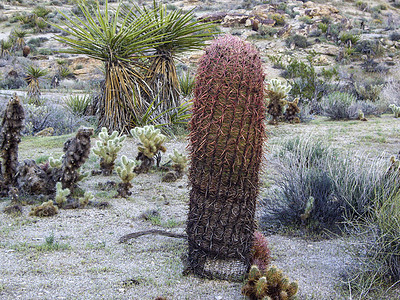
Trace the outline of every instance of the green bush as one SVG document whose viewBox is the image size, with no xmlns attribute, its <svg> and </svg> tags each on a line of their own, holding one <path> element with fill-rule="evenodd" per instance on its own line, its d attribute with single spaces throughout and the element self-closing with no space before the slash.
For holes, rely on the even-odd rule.
<svg viewBox="0 0 400 300">
<path fill-rule="evenodd" d="M 356 237 L 355 242 L 349 250 L 356 267 L 354 267 L 345 273 L 345 286 L 351 294 L 355 295 L 359 299 L 395 299 L 398 295 L 395 288 L 400 279 L 400 196 L 398 189 L 390 193 L 378 193 L 375 198 L 373 207 L 368 214 L 355 221 L 350 219 L 347 224 L 349 233 Z"/>
<path fill-rule="evenodd" d="M 357 117 L 357 112 L 352 109 L 357 100 L 354 96 L 348 93 L 344 92 L 334 92 L 324 97 L 322 101 L 322 106 L 323 114 L 333 120 L 346 120 L 353 119 Z"/>
<path fill-rule="evenodd" d="M 304 22 L 302 23 L 308 24 L 310 25 L 314 23 L 314 21 L 311 17 L 307 16 L 303 16 L 299 18 L 299 21 Z"/>
<path fill-rule="evenodd" d="M 383 91 L 384 85 L 385 84 L 378 83 L 371 81 L 367 81 L 360 83 L 355 82 L 357 83 L 354 84 L 355 90 L 359 99 L 373 101 L 371 102 L 376 102 L 380 100 L 382 89 Z"/>
<path fill-rule="evenodd" d="M 392 32 L 389 37 L 390 40 L 393 41 L 400 41 L 400 32 L 398 31 L 394 31 L 396 32 Z"/>
<path fill-rule="evenodd" d="M 271 19 L 275 21 L 275 26 L 282 26 L 286 24 L 286 22 L 284 16 L 280 14 L 273 14 L 271 17 Z"/>
<path fill-rule="evenodd" d="M 325 92 L 326 86 L 326 82 L 325 82 L 319 78 L 313 65 L 312 66 L 311 58 L 306 62 L 301 61 L 295 58 L 291 58 L 285 67 L 283 75 L 286 78 L 290 80 L 292 87 L 290 94 L 291 96 L 300 98 L 300 103 L 304 103 L 319 102 Z"/>
<path fill-rule="evenodd" d="M 319 23 L 318 25 L 318 29 L 320 29 L 322 33 L 326 33 L 328 28 L 328 24 L 321 22 L 323 23 Z"/>
<path fill-rule="evenodd" d="M 344 221 L 367 213 L 374 205 L 374 199 L 378 193 L 389 194 L 397 185 L 393 178 L 387 176 L 388 162 L 386 158 L 367 158 L 361 153 L 342 153 L 321 141 L 303 137 L 299 137 L 283 141 L 273 161 L 278 176 L 274 179 L 275 185 L 267 193 L 267 197 L 261 202 L 262 212 L 260 223 L 263 229 L 274 231 L 278 229 L 288 228 L 320 234 L 325 230 L 337 232 L 344 228 Z"/>
<path fill-rule="evenodd" d="M 360 36 L 345 32 L 340 34 L 339 39 L 340 39 L 342 43 L 350 43 L 350 41 L 352 45 L 354 45 L 360 40 Z"/>
<path fill-rule="evenodd" d="M 287 38 L 285 42 L 286 42 L 286 45 L 289 46 L 292 44 L 293 44 L 297 47 L 301 48 L 305 48 L 309 46 L 309 44 L 306 37 L 302 35 L 296 34 Z"/>
<path fill-rule="evenodd" d="M 363 41 L 358 41 L 356 45 L 355 46 L 356 51 L 362 54 L 365 54 L 370 56 L 375 57 L 382 55 L 384 52 L 384 50 L 382 46 L 378 40 L 361 40 Z"/>
</svg>

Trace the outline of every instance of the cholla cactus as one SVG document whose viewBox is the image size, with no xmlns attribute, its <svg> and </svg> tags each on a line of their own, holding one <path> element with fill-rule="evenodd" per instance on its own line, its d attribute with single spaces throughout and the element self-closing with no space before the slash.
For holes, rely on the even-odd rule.
<svg viewBox="0 0 400 300">
<path fill-rule="evenodd" d="M 291 89 L 291 86 L 285 82 L 283 82 L 277 79 L 272 79 L 267 83 L 269 84 L 269 88 L 268 90 L 274 93 L 278 96 L 282 98 L 286 98 Z"/>
<path fill-rule="evenodd" d="M 358 115 L 357 119 L 361 121 L 367 121 L 367 119 L 365 117 L 364 113 L 360 108 L 358 111 Z"/>
<path fill-rule="evenodd" d="M 185 169 L 187 165 L 188 159 L 188 157 L 182 153 L 178 152 L 175 148 L 174 150 L 174 154 L 169 156 L 173 163 L 172 166 L 176 172 L 182 173 Z"/>
<path fill-rule="evenodd" d="M 49 157 L 49 164 L 51 168 L 61 168 L 62 166 L 62 156 L 58 159 L 56 159 L 52 157 Z"/>
<path fill-rule="evenodd" d="M 21 135 L 24 125 L 25 113 L 18 96 L 14 93 L 7 105 L 5 110 L 3 113 L 3 119 L 1 124 L 0 139 L 0 153 L 2 160 L 1 171 L 5 186 L 16 186 L 16 176 L 18 164 L 18 146 L 21 140 Z"/>
<path fill-rule="evenodd" d="M 114 168 L 115 161 L 118 153 L 121 149 L 123 145 L 124 140 L 126 139 L 126 135 L 119 136 L 119 132 L 115 131 L 110 135 L 108 133 L 107 128 L 103 127 L 99 135 L 100 140 L 96 142 L 96 148 L 93 149 L 93 153 L 101 158 L 100 161 L 100 167 L 103 175 L 107 176 L 111 175 Z"/>
<path fill-rule="evenodd" d="M 90 192 L 85 192 L 83 197 L 82 197 L 78 199 L 79 201 L 80 207 L 84 207 L 88 205 L 90 201 L 92 201 L 94 198 L 93 194 Z"/>
<path fill-rule="evenodd" d="M 138 137 L 142 145 L 138 146 L 139 153 L 136 159 L 142 161 L 142 162 L 139 168 L 136 168 L 136 172 L 142 173 L 143 172 L 147 172 L 154 163 L 154 157 L 161 152 L 165 152 L 166 150 L 165 146 L 162 144 L 166 141 L 167 137 L 161 133 L 159 129 L 155 129 L 154 125 L 149 125 L 142 128 L 140 127 L 133 128 L 130 132 L 133 137 Z M 159 156 L 157 159 L 159 160 Z"/>
<path fill-rule="evenodd" d="M 300 123 L 300 120 L 298 116 L 297 118 L 297 114 L 300 112 L 300 108 L 298 107 L 298 103 L 299 99 L 298 97 L 291 102 L 287 102 L 287 107 L 284 115 L 285 115 L 286 122 L 287 121 L 291 123 Z"/>
<path fill-rule="evenodd" d="M 267 112 L 272 116 L 272 120 L 268 123 L 274 125 L 278 124 L 279 119 L 282 115 L 284 110 L 284 106 L 288 103 L 285 99 L 292 87 L 286 83 L 276 79 L 271 79 L 268 83 L 267 96 L 269 100 L 267 107 Z"/>
<path fill-rule="evenodd" d="M 142 128 L 138 127 L 135 128 L 130 131 L 133 136 L 139 138 L 142 145 L 138 147 L 138 150 L 144 154 L 147 158 L 152 158 L 160 151 L 164 152 L 167 150 L 163 144 L 166 140 L 166 136 L 162 134 L 159 129 L 155 129 L 154 125 L 149 125 Z"/>
<path fill-rule="evenodd" d="M 70 195 L 70 191 L 68 188 L 64 189 L 62 188 L 62 184 L 61 182 L 57 182 L 56 187 L 56 193 L 55 200 L 58 206 L 62 206 L 65 201 L 66 203 L 67 198 L 66 197 Z"/>
<path fill-rule="evenodd" d="M 122 183 L 119 183 L 118 191 L 118 195 L 125 198 L 125 197 L 130 195 L 129 189 L 132 187 L 131 181 L 136 175 L 134 171 L 135 165 L 136 167 L 136 162 L 133 160 L 128 159 L 124 154 L 121 158 L 122 167 L 118 166 L 116 169 L 118 175 L 122 181 Z"/>
<path fill-rule="evenodd" d="M 395 118 L 399 118 L 400 116 L 400 107 L 396 106 L 395 104 L 391 104 L 390 106 L 389 104 L 389 108 L 391 108 Z"/>
<path fill-rule="evenodd" d="M 167 172 L 162 179 L 163 182 L 173 182 L 180 178 L 182 178 L 183 174 L 183 172 L 185 169 L 187 165 L 188 159 L 188 157 L 182 153 L 178 152 L 175 148 L 174 150 L 174 154 L 169 156 L 172 161 L 172 167 L 174 170 Z"/>
<path fill-rule="evenodd" d="M 32 207 L 31 212 L 28 214 L 31 216 L 45 217 L 52 216 L 56 214 L 58 214 L 58 210 L 57 206 L 54 206 L 54 204 L 52 200 L 48 200 L 50 201 L 45 202 L 38 206 L 34 207 Z"/>
<path fill-rule="evenodd" d="M 248 279 L 246 283 L 242 289 L 242 294 L 253 300 L 290 300 L 295 298 L 293 297 L 297 294 L 298 288 L 298 282 L 290 282 L 288 277 L 284 276 L 282 271 L 275 266 L 271 266 L 264 274 L 259 270 L 257 266 L 253 265 L 250 269 Z"/>
</svg>

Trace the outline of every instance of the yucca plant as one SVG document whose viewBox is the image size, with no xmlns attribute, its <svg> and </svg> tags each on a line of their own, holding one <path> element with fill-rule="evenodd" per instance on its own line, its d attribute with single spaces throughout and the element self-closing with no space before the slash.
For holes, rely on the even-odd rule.
<svg viewBox="0 0 400 300">
<path fill-rule="evenodd" d="M 46 19 L 48 14 L 52 12 L 51 9 L 49 9 L 43 6 L 37 6 L 32 12 L 36 17 Z"/>
<path fill-rule="evenodd" d="M 130 18 L 131 14 L 121 15 L 121 4 L 114 10 L 108 7 L 107 0 L 103 11 L 98 3 L 94 12 L 81 0 L 77 5 L 82 13 L 82 17 L 75 15 L 71 17 L 60 12 L 65 18 L 61 25 L 51 24 L 66 33 L 70 36 L 56 36 L 56 40 L 66 44 L 72 48 L 61 51 L 65 53 L 84 54 L 104 62 L 105 68 L 105 82 L 102 87 L 102 91 L 97 104 L 97 113 L 99 117 L 99 127 L 106 127 L 110 130 L 117 130 L 121 132 L 127 132 L 147 109 L 141 102 L 141 93 L 149 93 L 149 89 L 144 76 L 144 58 L 148 56 L 144 53 L 149 51 L 162 42 L 161 29 L 167 25 L 153 24 L 150 19 L 151 13 L 139 15 L 135 18 Z"/>
<path fill-rule="evenodd" d="M 73 115 L 78 116 L 84 116 L 87 110 L 87 109 L 91 102 L 91 97 L 88 95 L 70 95 L 65 101 L 65 106 L 69 112 L 70 111 Z"/>
<path fill-rule="evenodd" d="M 14 47 L 15 50 L 22 50 L 26 43 L 25 40 L 26 35 L 28 34 L 27 31 L 24 30 L 14 29 L 13 33 L 12 31 L 12 36 L 14 39 L 15 40 Z"/>
<path fill-rule="evenodd" d="M 1 40 L 1 51 L 0 56 L 3 57 L 7 57 L 11 55 L 10 51 L 13 45 L 12 41 L 8 40 L 9 41 Z"/>
<path fill-rule="evenodd" d="M 147 72 L 147 78 L 152 89 L 158 96 L 161 103 L 160 107 L 161 111 L 180 106 L 179 95 L 180 87 L 174 60 L 178 54 L 186 51 L 203 48 L 205 40 L 209 39 L 213 34 L 213 25 L 209 23 L 200 23 L 194 18 L 193 11 L 183 12 L 182 9 L 175 9 L 171 11 L 167 11 L 167 6 L 153 1 L 153 9 L 151 10 L 134 6 L 135 10 L 131 10 L 127 15 L 131 21 L 140 16 L 146 16 L 145 19 L 154 24 L 158 30 L 160 38 L 160 43 L 154 46 L 154 50 L 150 59 L 150 66 Z"/>
<path fill-rule="evenodd" d="M 194 85 L 194 77 L 191 76 L 189 71 L 187 71 L 186 74 L 179 76 L 178 81 L 179 79 L 179 84 L 181 93 L 184 97 L 188 97 L 189 96 L 193 93 Z"/>
<path fill-rule="evenodd" d="M 28 84 L 28 86 L 27 95 L 29 100 L 29 104 L 41 105 L 40 98 L 41 94 L 39 82 L 39 79 L 47 74 L 47 71 L 38 67 L 36 67 L 32 65 L 31 65 L 27 67 L 26 71 L 27 75 L 25 79 Z"/>
</svg>

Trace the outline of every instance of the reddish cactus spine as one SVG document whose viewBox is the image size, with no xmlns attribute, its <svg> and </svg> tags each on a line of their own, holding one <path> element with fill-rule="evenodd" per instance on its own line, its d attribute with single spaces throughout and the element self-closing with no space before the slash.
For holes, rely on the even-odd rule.
<svg viewBox="0 0 400 300">
<path fill-rule="evenodd" d="M 190 122 L 190 137 L 191 165 L 189 177 L 191 183 L 190 204 L 187 228 L 189 243 L 189 268 L 199 275 L 209 277 L 226 277 L 226 275 L 220 276 L 208 268 L 213 260 L 226 261 L 238 261 L 242 267 L 235 268 L 246 271 L 250 264 L 250 255 L 255 227 L 254 217 L 258 187 L 263 144 L 265 139 L 264 126 L 264 118 L 265 114 L 263 88 L 264 77 L 259 53 L 252 45 L 232 36 L 226 36 L 216 40 L 207 50 L 205 55 L 201 58 L 196 78 L 192 118 Z"/>
</svg>

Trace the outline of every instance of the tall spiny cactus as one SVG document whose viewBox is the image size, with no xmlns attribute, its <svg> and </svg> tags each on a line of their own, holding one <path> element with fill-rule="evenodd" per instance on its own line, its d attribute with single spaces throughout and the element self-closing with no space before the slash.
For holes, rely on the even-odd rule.
<svg viewBox="0 0 400 300">
<path fill-rule="evenodd" d="M 265 137 L 263 124 L 265 114 L 263 88 L 264 77 L 259 53 L 253 46 L 233 36 L 227 36 L 216 40 L 206 51 L 205 55 L 201 58 L 196 79 L 192 118 L 190 124 L 190 144 L 191 164 L 189 178 L 191 183 L 190 202 L 187 229 L 189 244 L 189 270 L 201 276 L 237 279 L 250 267 L 250 250 L 252 246 L 255 223 L 254 217 L 259 180 L 258 175 L 262 158 L 262 150 Z M 229 270 L 220 276 L 217 271 L 212 270 L 215 260 L 226 265 Z M 228 261 L 236 265 L 227 266 Z"/>
<path fill-rule="evenodd" d="M 24 120 L 25 116 L 23 108 L 17 95 L 15 93 L 8 103 L 3 115 L 2 128 L 0 134 L 0 143 L 2 162 L 2 174 L 4 181 L 4 185 L 8 187 L 16 185 L 16 176 L 18 164 L 18 145 L 21 140 L 21 133 L 24 126 Z"/>
</svg>

